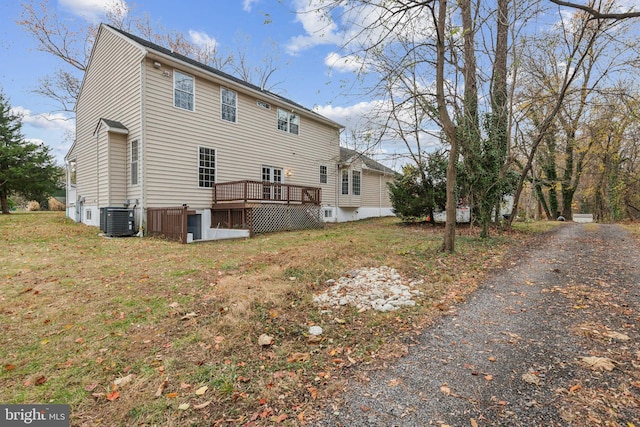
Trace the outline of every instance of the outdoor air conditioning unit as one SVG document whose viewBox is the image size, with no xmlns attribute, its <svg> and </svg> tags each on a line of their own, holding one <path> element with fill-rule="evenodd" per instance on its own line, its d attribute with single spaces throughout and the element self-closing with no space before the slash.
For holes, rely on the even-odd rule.
<svg viewBox="0 0 640 427">
<path fill-rule="evenodd" d="M 105 208 L 101 208 L 100 217 L 100 227 L 106 236 L 113 237 L 120 237 L 131 236 L 135 234 L 135 218 L 134 209 L 130 209 L 118 207 L 107 207 Z"/>
</svg>

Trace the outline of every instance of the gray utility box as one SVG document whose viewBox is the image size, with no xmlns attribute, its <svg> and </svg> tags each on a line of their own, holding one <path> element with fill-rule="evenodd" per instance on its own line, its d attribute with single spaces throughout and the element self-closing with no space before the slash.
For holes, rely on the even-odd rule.
<svg viewBox="0 0 640 427">
<path fill-rule="evenodd" d="M 135 218 L 134 209 L 114 207 L 106 207 L 100 209 L 100 228 L 108 237 L 120 237 L 131 236 L 135 234 Z"/>
</svg>

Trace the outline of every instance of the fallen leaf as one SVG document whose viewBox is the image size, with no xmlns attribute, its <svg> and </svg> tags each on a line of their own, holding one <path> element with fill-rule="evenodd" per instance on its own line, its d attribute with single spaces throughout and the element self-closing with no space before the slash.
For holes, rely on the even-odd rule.
<svg viewBox="0 0 640 427">
<path fill-rule="evenodd" d="M 580 390 L 583 387 L 579 384 L 577 385 L 573 385 L 575 386 L 570 387 L 569 392 L 572 393 L 573 393 Z"/>
<path fill-rule="evenodd" d="M 181 320 L 188 320 L 194 318 L 198 316 L 197 313 L 193 312 L 190 312 L 181 317 Z"/>
<path fill-rule="evenodd" d="M 168 398 L 176 398 L 178 395 L 178 393 L 174 392 L 170 393 L 169 393 L 165 396 Z"/>
<path fill-rule="evenodd" d="M 298 420 L 302 423 L 304 423 L 305 419 L 305 415 L 304 412 L 305 411 L 301 412 L 297 415 Z"/>
<path fill-rule="evenodd" d="M 318 389 L 314 387 L 308 387 L 307 389 L 309 392 L 311 396 L 312 400 L 316 400 L 317 398 L 318 393 Z"/>
<path fill-rule="evenodd" d="M 178 406 L 179 411 L 180 410 L 184 410 L 182 411 L 189 409 L 190 405 L 189 403 L 183 403 Z"/>
<path fill-rule="evenodd" d="M 451 394 L 451 390 L 449 386 L 445 384 L 440 387 L 441 392 L 447 396 L 450 396 Z"/>
<path fill-rule="evenodd" d="M 266 334 L 261 334 L 258 340 L 258 344 L 264 347 L 272 345 L 274 342 L 274 338 Z"/>
<path fill-rule="evenodd" d="M 486 375 L 485 376 L 485 380 L 490 381 L 494 380 L 493 379 L 492 375 L 488 374 Z"/>
<path fill-rule="evenodd" d="M 522 378 L 525 382 L 539 386 L 541 382 L 540 378 L 534 374 L 530 373 L 526 373 L 522 375 Z"/>
<path fill-rule="evenodd" d="M 106 399 L 109 401 L 114 401 L 119 398 L 120 394 L 117 390 L 111 392 L 106 395 Z"/>
<path fill-rule="evenodd" d="M 607 331 L 602 334 L 602 335 L 606 337 L 614 339 L 620 341 L 629 341 L 630 339 L 629 335 L 624 334 L 614 331 Z"/>
<path fill-rule="evenodd" d="M 155 394 L 155 397 L 160 397 L 164 391 L 168 384 L 168 379 L 164 379 L 160 385 L 159 386 Z"/>
<path fill-rule="evenodd" d="M 470 421 L 471 426 L 474 427 L 478 427 L 478 425 L 477 421 L 473 418 L 471 418 Z"/>
<path fill-rule="evenodd" d="M 127 376 L 116 379 L 113 383 L 115 386 L 119 386 L 121 387 L 126 385 L 131 382 L 133 378 L 133 374 L 132 374 L 127 375 Z"/>
<path fill-rule="evenodd" d="M 287 419 L 288 417 L 288 415 L 286 414 L 282 414 L 275 418 L 274 422 L 279 423 L 280 423 Z"/>
<path fill-rule="evenodd" d="M 195 394 L 200 396 L 205 394 L 207 391 L 209 387 L 207 386 L 203 386 L 201 387 L 195 391 Z"/>
<path fill-rule="evenodd" d="M 16 367 L 16 365 L 10 364 L 6 364 L 4 367 L 6 371 L 10 371 L 15 369 Z"/>
<path fill-rule="evenodd" d="M 388 387 L 395 387 L 401 384 L 403 382 L 399 379 L 391 379 L 387 384 Z"/>
<path fill-rule="evenodd" d="M 34 384 L 37 386 L 39 386 L 43 384 L 47 381 L 46 377 L 42 376 L 41 376 L 36 379 Z"/>
<path fill-rule="evenodd" d="M 496 358 L 494 357 L 490 357 L 487 359 L 491 362 L 496 362 Z"/>
<path fill-rule="evenodd" d="M 199 404 L 193 406 L 194 409 L 202 409 L 210 405 L 211 403 L 211 401 L 206 401 L 206 402 Z"/>
<path fill-rule="evenodd" d="M 615 367 L 614 363 L 611 359 L 602 357 L 597 357 L 594 356 L 590 357 L 582 357 L 581 360 L 587 364 L 590 368 L 594 369 L 601 369 L 609 371 L 612 371 Z"/>
<path fill-rule="evenodd" d="M 311 357 L 310 353 L 294 353 L 286 360 L 290 363 L 299 362 L 304 362 L 309 361 Z"/>
<path fill-rule="evenodd" d="M 215 343 L 219 344 L 223 342 L 224 341 L 224 337 L 222 336 L 218 336 L 214 337 L 214 339 Z"/>
<path fill-rule="evenodd" d="M 94 383 L 87 385 L 84 387 L 85 391 L 90 392 L 92 392 L 98 385 L 98 383 Z"/>
</svg>

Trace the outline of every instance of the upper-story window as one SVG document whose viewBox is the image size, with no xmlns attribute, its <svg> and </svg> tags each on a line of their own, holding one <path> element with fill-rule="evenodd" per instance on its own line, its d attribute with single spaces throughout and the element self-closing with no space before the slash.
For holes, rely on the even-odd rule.
<svg viewBox="0 0 640 427">
<path fill-rule="evenodd" d="M 221 119 L 235 123 L 237 120 L 237 93 L 231 90 L 221 87 Z"/>
<path fill-rule="evenodd" d="M 278 109 L 277 115 L 278 119 L 278 129 L 287 132 L 294 134 L 299 134 L 299 117 L 297 114 L 282 109 Z"/>
<path fill-rule="evenodd" d="M 328 171 L 327 166 L 323 165 L 320 165 L 320 183 L 325 184 L 328 182 Z"/>
<path fill-rule="evenodd" d="M 361 193 L 361 172 L 359 171 L 352 171 L 352 194 L 358 197 Z"/>
<path fill-rule="evenodd" d="M 194 111 L 194 79 L 191 75 L 184 74 L 178 71 L 174 71 L 174 106 L 180 108 L 185 109 L 190 111 Z"/>
</svg>

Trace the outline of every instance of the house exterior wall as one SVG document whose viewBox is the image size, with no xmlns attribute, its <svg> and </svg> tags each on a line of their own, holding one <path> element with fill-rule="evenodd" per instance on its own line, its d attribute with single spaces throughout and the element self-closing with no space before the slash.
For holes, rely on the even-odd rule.
<svg viewBox="0 0 640 427">
<path fill-rule="evenodd" d="M 283 169 L 283 183 L 321 187 L 323 203 L 335 203 L 336 176 L 331 167 L 335 163 L 339 147 L 339 129 L 313 120 L 300 111 L 299 135 L 278 130 L 277 109 L 285 106 L 266 97 L 260 98 L 239 88 L 216 81 L 212 77 L 177 63 L 148 58 L 145 62 L 145 123 L 146 191 L 148 207 L 176 206 L 185 203 L 196 209 L 212 206 L 212 189 L 198 187 L 198 151 L 200 146 L 215 149 L 216 156 L 216 183 L 240 180 L 262 180 L 262 166 Z M 194 112 L 175 107 L 173 99 L 173 76 L 176 70 L 194 77 Z M 221 90 L 223 86 L 237 93 L 236 123 L 221 119 Z M 327 183 L 320 184 L 320 165 L 326 165 L 329 173 Z M 267 102 L 271 107 L 267 109 L 257 105 L 257 101 Z M 160 68 L 154 67 L 154 62 L 161 64 Z"/>
<path fill-rule="evenodd" d="M 141 124 L 140 107 L 141 103 L 140 76 L 140 66 L 144 52 L 119 35 L 102 26 L 83 82 L 81 92 L 76 105 L 76 140 L 66 159 L 76 161 L 76 199 L 68 201 L 74 204 L 70 209 L 70 216 L 75 219 L 74 210 L 78 210 L 81 221 L 91 225 L 99 225 L 99 207 L 115 204 L 122 205 L 124 199 L 140 197 L 139 188 L 131 188 L 127 182 L 125 198 L 122 190 L 112 191 L 122 186 L 122 167 L 113 174 L 107 173 L 109 166 L 109 157 L 117 163 L 123 158 L 122 146 L 132 139 L 141 138 Z M 109 137 L 104 129 L 100 128 L 96 130 L 101 118 L 117 121 L 125 125 L 129 131 L 128 136 L 122 135 L 118 140 L 118 147 L 109 147 Z M 91 211 L 90 218 L 87 218 L 87 210 Z"/>
</svg>

